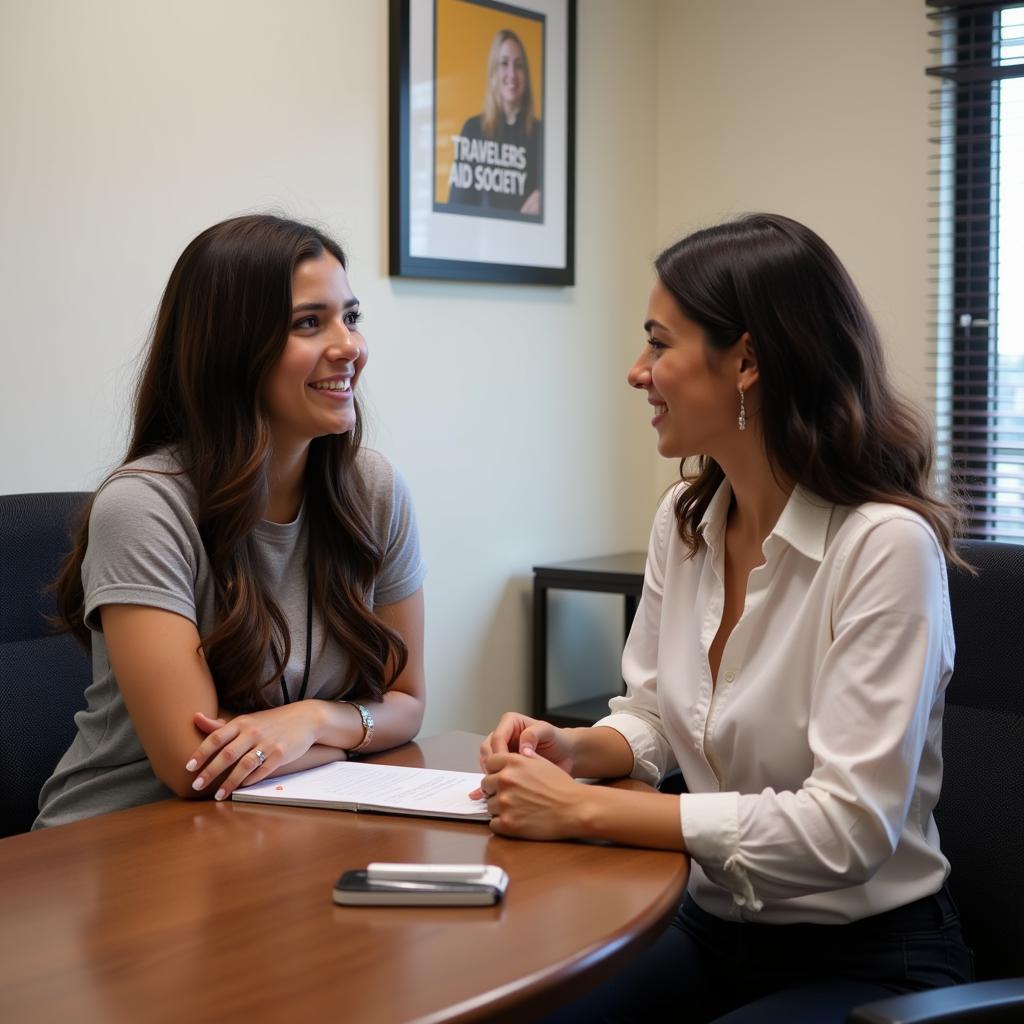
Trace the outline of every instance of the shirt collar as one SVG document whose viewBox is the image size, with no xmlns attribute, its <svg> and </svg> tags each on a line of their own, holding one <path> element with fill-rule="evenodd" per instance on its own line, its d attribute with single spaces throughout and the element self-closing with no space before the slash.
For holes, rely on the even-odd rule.
<svg viewBox="0 0 1024 1024">
<path fill-rule="evenodd" d="M 704 512 L 697 526 L 697 531 L 702 537 L 712 552 L 719 550 L 722 545 L 732 494 L 731 486 L 727 479 L 723 479 Z"/>
<path fill-rule="evenodd" d="M 834 506 L 797 485 L 791 494 L 775 526 L 764 542 L 764 549 L 767 550 L 773 538 L 780 539 L 807 557 L 820 562 L 824 556 L 831 517 Z M 713 548 L 717 547 L 724 532 L 732 494 L 731 487 L 727 479 L 722 482 L 709 503 L 697 527 L 706 542 Z"/>
<path fill-rule="evenodd" d="M 798 485 L 794 489 L 769 537 L 777 536 L 807 557 L 819 562 L 824 558 L 829 527 L 834 506 Z"/>
</svg>

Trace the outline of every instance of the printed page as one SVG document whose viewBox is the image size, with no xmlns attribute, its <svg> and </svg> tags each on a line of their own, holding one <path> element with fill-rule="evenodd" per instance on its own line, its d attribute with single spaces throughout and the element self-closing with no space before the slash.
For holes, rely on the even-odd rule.
<svg viewBox="0 0 1024 1024">
<path fill-rule="evenodd" d="M 344 807 L 383 808 L 454 817 L 489 817 L 485 800 L 469 800 L 468 793 L 479 786 L 481 774 L 353 762 L 338 762 L 290 775 L 269 779 L 238 791 L 239 798 L 288 801 L 312 801 Z"/>
</svg>

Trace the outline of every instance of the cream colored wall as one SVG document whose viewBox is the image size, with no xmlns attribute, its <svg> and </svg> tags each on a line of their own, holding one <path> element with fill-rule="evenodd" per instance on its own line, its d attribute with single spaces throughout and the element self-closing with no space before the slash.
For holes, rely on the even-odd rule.
<svg viewBox="0 0 1024 1024">
<path fill-rule="evenodd" d="M 745 209 L 772 209 L 803 219 L 832 243 L 858 280 L 881 323 L 897 378 L 914 397 L 925 398 L 926 133 L 925 22 L 918 0 L 578 0 L 577 287 L 554 289 L 395 280 L 387 277 L 387 4 L 380 0 L 180 0 L 4 0 L 0 5 L 0 223 L 0 319 L 4 370 L 0 377 L 0 490 L 89 488 L 123 449 L 132 368 L 169 269 L 186 241 L 211 222 L 242 211 L 271 209 L 324 222 L 351 251 L 351 277 L 365 309 L 371 361 L 364 379 L 374 442 L 401 467 L 413 488 L 429 566 L 427 657 L 431 696 L 426 729 L 485 728 L 504 707 L 527 707 L 529 581 L 532 564 L 643 546 L 654 503 L 676 467 L 656 457 L 643 402 L 623 385 L 624 370 L 638 346 L 653 253 L 686 231 Z M 555 686 L 566 689 L 565 665 L 599 690 L 612 674 L 619 610 L 582 602 L 554 607 L 567 646 L 554 652 Z"/>
<path fill-rule="evenodd" d="M 658 0 L 657 241 L 659 248 L 693 229 L 745 211 L 766 210 L 790 215 L 816 229 L 834 248 L 856 279 L 879 323 L 896 381 L 916 401 L 928 403 L 925 351 L 927 220 L 927 24 L 924 0 Z M 657 488 L 673 478 L 675 466 L 657 459 Z"/>
<path fill-rule="evenodd" d="M 241 211 L 274 209 L 325 223 L 351 252 L 351 279 L 364 307 L 371 359 L 363 379 L 372 421 L 371 440 L 396 462 L 412 485 L 427 559 L 429 732 L 450 728 L 485 729 L 505 707 L 527 707 L 531 565 L 635 547 L 647 534 L 653 474 L 642 410 L 622 380 L 637 339 L 655 227 L 654 115 L 656 7 L 653 1 L 584 0 L 580 3 L 578 81 L 577 287 L 568 290 L 392 280 L 387 275 L 387 4 L 382 0 L 88 0 L 4 0 L 0 5 L 0 222 L 0 319 L 4 368 L 0 378 L 0 491 L 90 488 L 123 450 L 132 370 L 169 270 L 184 244 L 205 226 Z M 600 619 L 586 612 L 584 634 Z"/>
</svg>

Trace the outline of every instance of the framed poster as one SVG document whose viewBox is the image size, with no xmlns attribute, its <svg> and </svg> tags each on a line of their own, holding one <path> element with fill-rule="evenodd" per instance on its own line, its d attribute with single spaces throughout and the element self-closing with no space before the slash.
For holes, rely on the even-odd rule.
<svg viewBox="0 0 1024 1024">
<path fill-rule="evenodd" d="M 390 193 L 389 272 L 394 276 L 566 285 L 574 284 L 574 236 L 575 0 L 390 0 Z"/>
</svg>

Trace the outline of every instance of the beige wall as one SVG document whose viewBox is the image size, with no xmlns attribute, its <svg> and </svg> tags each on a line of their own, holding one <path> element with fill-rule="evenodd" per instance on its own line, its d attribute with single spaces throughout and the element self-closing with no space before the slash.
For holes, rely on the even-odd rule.
<svg viewBox="0 0 1024 1024">
<path fill-rule="evenodd" d="M 912 398 L 926 403 L 925 340 L 927 217 L 927 22 L 924 0 L 660 0 L 658 30 L 657 170 L 659 247 L 693 229 L 748 210 L 780 212 L 807 223 L 829 242 L 849 268 L 881 326 L 895 379 Z M 658 484 L 670 479 L 671 467 L 658 465 Z"/>
<path fill-rule="evenodd" d="M 122 452 L 132 368 L 174 258 L 199 229 L 237 212 L 272 208 L 324 222 L 351 251 L 351 280 L 363 304 L 371 359 L 363 379 L 372 421 L 370 437 L 405 472 L 415 497 L 427 560 L 429 710 L 426 728 L 485 728 L 504 708 L 527 704 L 531 565 L 634 547 L 645 538 L 653 471 L 642 418 L 623 379 L 644 298 L 655 215 L 654 163 L 638 157 L 654 134 L 654 2 L 585 1 L 580 22 L 576 288 L 560 289 L 391 280 L 387 275 L 387 3 L 379 0 L 178 0 L 4 0 L 0 5 L 1 260 L 0 289 L 4 369 L 0 377 L 0 490 L 5 491 L 90 488 Z"/>
<path fill-rule="evenodd" d="M 181 247 L 200 229 L 235 212 L 272 209 L 323 222 L 350 249 L 352 282 L 364 305 L 371 360 L 364 379 L 374 442 L 400 466 L 413 488 L 429 567 L 427 658 L 431 696 L 426 729 L 485 728 L 503 708 L 527 706 L 529 573 L 534 563 L 643 546 L 653 506 L 673 467 L 655 455 L 644 403 L 624 386 L 624 371 L 639 346 L 652 255 L 684 231 L 741 210 L 767 207 L 804 219 L 831 241 L 861 283 L 889 338 L 893 364 L 908 391 L 924 395 L 925 135 L 924 14 L 916 0 L 579 0 L 577 158 L 577 287 L 553 289 L 392 280 L 387 275 L 387 4 L 381 0 L 0 0 L 0 225 L 0 347 L 0 490 L 89 488 L 118 457 L 124 443 L 130 375 L 168 272 Z M 574 643 L 555 662 L 574 664 L 590 687 L 614 658 L 619 612 L 584 604 L 562 614 Z"/>
</svg>

